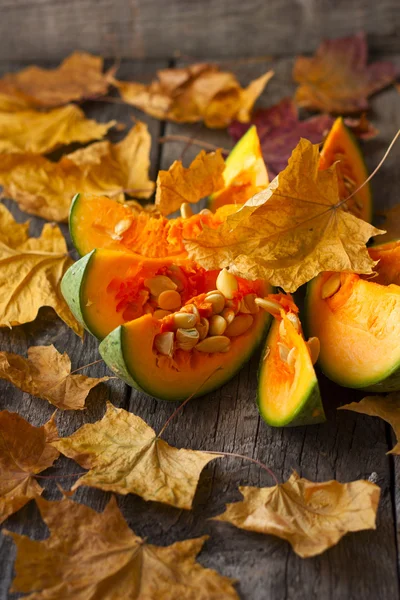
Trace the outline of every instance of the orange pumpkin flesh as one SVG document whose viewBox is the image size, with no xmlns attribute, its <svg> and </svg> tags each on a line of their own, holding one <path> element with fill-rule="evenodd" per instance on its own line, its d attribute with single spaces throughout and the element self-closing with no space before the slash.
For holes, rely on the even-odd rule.
<svg viewBox="0 0 400 600">
<path fill-rule="evenodd" d="M 373 282 L 385 285 L 393 284 L 400 285 L 400 240 L 399 240 L 371 247 L 368 250 L 371 257 L 374 261 L 379 261 L 375 268 L 377 276 L 372 279 Z"/>
</svg>

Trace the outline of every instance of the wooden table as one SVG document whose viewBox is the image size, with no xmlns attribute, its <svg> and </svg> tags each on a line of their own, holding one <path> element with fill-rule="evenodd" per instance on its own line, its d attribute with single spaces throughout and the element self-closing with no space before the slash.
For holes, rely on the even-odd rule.
<svg viewBox="0 0 400 600">
<path fill-rule="evenodd" d="M 398 569 L 399 565 L 397 521 L 400 515 L 399 461 L 386 453 L 393 443 L 390 428 L 381 420 L 336 410 L 337 405 L 360 398 L 361 394 L 336 386 L 321 376 L 321 388 L 328 419 L 327 424 L 289 429 L 271 429 L 261 420 L 254 402 L 258 357 L 254 357 L 233 380 L 215 392 L 188 404 L 166 431 L 166 441 L 179 447 L 236 452 L 257 458 L 270 466 L 282 481 L 287 479 L 293 469 L 312 480 L 321 481 L 335 478 L 343 482 L 373 476 L 382 489 L 377 530 L 347 535 L 338 545 L 316 558 L 302 560 L 295 555 L 287 543 L 277 538 L 240 531 L 226 524 L 214 522 L 208 519 L 223 511 L 225 503 L 239 499 L 238 485 L 272 486 L 265 472 L 247 462 L 231 458 L 214 461 L 203 471 L 192 511 L 185 511 L 145 501 L 132 495 L 118 497 L 119 505 L 132 528 L 152 543 L 163 545 L 207 533 L 211 536 L 200 556 L 201 563 L 239 580 L 238 592 L 246 600 L 335 599 L 392 600 L 399 597 Z M 175 408 L 172 404 L 157 401 L 133 390 L 117 379 L 94 388 L 87 400 L 87 410 L 59 412 L 57 420 L 61 436 L 67 436 L 85 423 L 97 421 L 103 415 L 107 397 L 117 406 L 132 411 L 158 430 Z M 75 368 L 98 359 L 97 341 L 88 335 L 83 343 L 48 309 L 41 309 L 39 318 L 33 323 L 0 332 L 0 349 L 25 354 L 29 346 L 52 343 L 61 351 L 67 351 Z M 158 144 L 159 136 L 174 134 L 187 135 L 229 148 L 232 144 L 226 132 L 208 130 L 203 127 L 160 123 L 125 105 L 93 102 L 86 105 L 88 115 L 102 121 L 114 118 L 128 124 L 133 115 L 147 122 L 153 138 L 152 159 L 152 177 L 161 168 L 168 168 L 174 159 L 179 157 L 186 144 L 173 142 Z M 399 95 L 392 87 L 373 99 L 371 116 L 380 133 L 379 138 L 364 144 L 369 169 L 378 163 L 395 132 L 400 126 Z M 276 74 L 259 102 L 259 106 L 267 106 L 294 92 L 291 76 L 292 58 L 283 58 L 230 65 L 243 83 L 272 67 Z M 18 412 L 34 425 L 42 425 L 53 412 L 53 407 L 1 381 L 0 408 Z M 400 147 L 399 143 L 372 182 L 377 209 L 399 201 L 400 177 Z M 33 501 L 5 522 L 8 529 L 39 539 L 48 535 Z M 0 600 L 18 597 L 7 592 L 12 577 L 15 552 L 11 538 L 0 536 Z M 167 62 L 144 62 L 124 61 L 119 72 L 121 78 L 149 81 L 157 69 L 167 66 Z M 73 498 L 101 511 L 109 498 L 109 494 L 82 486 Z M 77 478 L 72 476 L 61 480 L 42 480 L 47 499 L 60 499 L 57 482 L 68 488 Z M 82 471 L 73 461 L 61 457 L 48 474 L 65 475 Z M 88 370 L 91 376 L 101 376 L 109 372 L 101 362 Z M 43 225 L 42 219 L 31 218 L 31 232 L 38 236 Z M 27 220 L 12 201 L 5 201 L 19 221 Z M 22 68 L 23 63 L 1 64 L 1 73 Z M 184 161 L 189 162 L 200 149 L 192 145 L 185 152 Z M 123 134 L 114 132 L 111 137 L 117 141 Z M 390 57 L 400 65 L 400 56 Z M 62 225 L 64 233 L 68 237 L 67 227 Z"/>
</svg>

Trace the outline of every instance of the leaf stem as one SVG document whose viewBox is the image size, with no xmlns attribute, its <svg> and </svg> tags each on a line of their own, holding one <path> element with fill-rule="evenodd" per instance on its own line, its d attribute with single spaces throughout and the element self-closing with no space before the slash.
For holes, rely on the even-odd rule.
<svg viewBox="0 0 400 600">
<path fill-rule="evenodd" d="M 223 154 L 229 154 L 230 150 L 216 145 L 211 143 L 206 142 L 202 140 L 183 135 L 175 134 L 160 137 L 158 141 L 161 143 L 174 142 L 184 142 L 189 144 L 194 145 L 210 150 L 214 151 L 218 149 L 221 149 Z"/>
<path fill-rule="evenodd" d="M 71 375 L 83 369 L 90 367 L 99 363 L 104 362 L 103 359 L 99 359 L 90 363 L 77 368 L 69 373 L 71 374 Z"/>
<path fill-rule="evenodd" d="M 253 463 L 257 465 L 268 473 L 274 481 L 275 481 L 276 485 L 280 485 L 279 481 L 273 471 L 266 465 L 260 461 L 251 457 L 237 453 L 218 451 L 212 451 L 202 450 L 201 452 L 209 454 L 217 455 L 221 455 L 229 457 L 239 458 L 243 460 L 246 460 Z"/>
</svg>

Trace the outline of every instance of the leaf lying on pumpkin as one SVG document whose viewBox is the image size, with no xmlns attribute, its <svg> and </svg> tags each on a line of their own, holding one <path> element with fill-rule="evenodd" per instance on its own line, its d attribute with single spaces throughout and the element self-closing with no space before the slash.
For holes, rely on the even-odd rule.
<svg viewBox="0 0 400 600">
<path fill-rule="evenodd" d="M 203 149 L 195 158 L 188 168 L 183 167 L 181 160 L 175 160 L 168 171 L 159 171 L 157 182 L 157 187 L 155 203 L 161 214 L 167 215 L 179 209 L 182 203 L 196 203 L 203 198 L 223 188 L 224 184 L 223 174 L 225 167 L 225 162 L 222 156 L 221 149 L 207 154 Z"/>
<path fill-rule="evenodd" d="M 151 139 L 146 125 L 138 122 L 121 142 L 114 144 L 108 141 L 98 142 L 63 157 L 57 162 L 53 162 L 38 154 L 13 154 L 0 156 L 0 184 L 4 186 L 4 195 L 17 201 L 21 210 L 50 220 L 61 221 L 67 220 L 72 197 L 78 192 L 93 194 L 108 194 L 120 200 L 124 199 L 124 190 L 140 198 L 147 198 L 153 193 L 154 183 L 148 179 Z"/>
<path fill-rule="evenodd" d="M 152 116 L 162 120 L 166 119 L 178 122 L 192 122 L 204 121 L 205 125 L 212 128 L 225 128 L 235 119 L 244 122 L 249 120 L 252 107 L 266 85 L 273 75 L 272 70 L 250 83 L 247 88 L 242 88 L 233 73 L 221 71 L 217 65 L 199 63 L 178 69 L 166 69 L 158 71 L 158 78 L 148 85 L 135 82 L 114 81 L 120 92 L 123 99 L 128 103 L 139 108 Z"/>
<path fill-rule="evenodd" d="M 69 437 L 54 442 L 54 446 L 63 454 L 74 460 L 81 466 L 90 470 L 75 483 L 72 489 L 85 485 L 123 494 L 134 493 L 147 500 L 162 502 L 180 508 L 190 509 L 201 472 L 205 465 L 217 456 L 197 451 L 174 448 L 156 436 L 154 430 L 138 417 L 127 411 L 115 408 L 111 403 L 107 403 L 107 411 L 102 420 L 93 424 L 86 424 Z"/>
<path fill-rule="evenodd" d="M 37 316 L 39 309 L 44 306 L 49 306 L 53 308 L 61 319 L 79 335 L 83 336 L 83 329 L 78 323 L 72 314 L 60 292 L 60 282 L 66 270 L 74 262 L 68 255 L 65 239 L 57 226 L 49 224 L 44 225 L 40 238 L 28 238 L 28 224 L 18 224 L 4 205 L 0 205 L 0 327 L 10 327 L 33 321 Z"/>
<path fill-rule="evenodd" d="M 10 98 L 10 102 L 14 101 L 19 106 L 48 108 L 62 105 L 72 101 L 76 101 L 101 96 L 107 92 L 109 85 L 109 80 L 114 70 L 103 74 L 103 58 L 81 52 L 75 52 L 64 60 L 57 69 L 43 69 L 36 66 L 31 66 L 18 72 L 5 75 L 0 81 L 0 93 Z"/>
<path fill-rule="evenodd" d="M 319 115 L 300 121 L 296 105 L 291 98 L 285 98 L 272 107 L 257 110 L 252 117 L 250 123 L 233 122 L 229 127 L 229 131 L 234 141 L 238 141 L 246 132 L 251 125 L 255 125 L 259 136 L 264 160 L 268 168 L 271 179 L 286 168 L 289 157 L 301 138 L 307 139 L 313 143 L 321 143 L 334 123 L 334 119 L 328 115 Z M 363 139 L 371 139 L 379 133 L 363 114 L 360 118 L 344 119 L 345 124 L 351 129 L 354 134 Z"/>
<path fill-rule="evenodd" d="M 346 533 L 375 528 L 376 515 L 380 496 L 380 488 L 371 482 L 363 480 L 342 484 L 335 480 L 317 483 L 299 477 L 294 471 L 289 480 L 282 484 L 266 488 L 246 487 L 239 488 L 244 497 L 243 501 L 227 505 L 226 511 L 214 519 L 228 522 L 239 528 L 260 533 L 271 534 L 288 541 L 296 553 L 303 558 L 317 555 L 337 544 Z"/>
<path fill-rule="evenodd" d="M 45 540 L 37 541 L 13 532 L 4 532 L 14 539 L 18 551 L 15 565 L 16 575 L 12 587 L 13 591 L 34 592 L 28 597 L 32 600 L 59 600 L 65 598 L 84 600 L 97 598 L 120 599 L 126 598 L 191 600 L 198 597 L 204 600 L 239 600 L 233 586 L 233 579 L 219 575 L 215 570 L 205 568 L 195 560 L 208 536 L 181 541 L 165 547 L 151 545 L 132 531 L 124 519 L 113 497 L 101 514 L 91 508 L 68 499 L 52 502 L 39 497 L 36 501 L 42 516 L 50 531 L 50 536 Z"/>
<path fill-rule="evenodd" d="M 85 143 L 91 140 L 103 138 L 109 129 L 115 125 L 117 121 L 112 121 L 103 124 L 86 118 L 82 110 L 75 105 L 71 104 L 64 107 L 54 109 L 48 112 L 42 112 L 34 110 L 28 110 L 17 112 L 11 112 L 0 111 L 0 153 L 27 152 L 42 154 L 49 152 L 62 145 L 66 145 L 75 142 Z"/>
<path fill-rule="evenodd" d="M 400 204 L 397 204 L 391 208 L 384 211 L 378 213 L 379 215 L 384 217 L 383 225 L 386 231 L 384 235 L 380 236 L 378 240 L 378 244 L 396 240 L 400 238 Z"/>
<path fill-rule="evenodd" d="M 397 444 L 388 454 L 400 455 L 400 392 L 394 392 L 384 396 L 367 396 L 360 401 L 341 406 L 337 410 L 348 410 L 369 416 L 378 417 L 384 420 L 391 425 L 397 438 Z"/>
<path fill-rule="evenodd" d="M 344 271 L 370 274 L 375 263 L 370 257 L 365 245 L 371 236 L 379 234 L 379 230 L 338 207 L 339 195 L 336 165 L 324 170 L 319 170 L 319 148 L 303 138 L 293 152 L 287 168 L 279 174 L 267 188 L 254 196 L 236 212 L 232 214 L 216 229 L 204 228 L 203 232 L 190 239 L 186 233 L 185 244 L 189 257 L 207 269 L 228 267 L 235 273 L 249 279 L 266 278 L 272 285 L 281 287 L 287 292 L 292 292 L 322 271 Z"/>
<path fill-rule="evenodd" d="M 0 524 L 9 516 L 19 510 L 33 498 L 40 495 L 43 490 L 36 480 L 34 476 L 50 467 L 58 457 L 60 453 L 49 443 L 58 437 L 54 416 L 42 427 L 35 427 L 27 422 L 19 415 L 4 410 L 0 412 Z"/>
<path fill-rule="evenodd" d="M 340 114 L 359 112 L 367 109 L 369 96 L 393 83 L 399 73 L 395 66 L 391 62 L 385 61 L 375 62 L 367 66 L 367 45 L 364 33 L 359 33 L 353 36 L 324 41 L 319 47 L 315 55 L 311 58 L 301 56 L 297 58 L 293 71 L 293 79 L 300 84 L 295 95 L 295 102 L 302 107 Z"/>
<path fill-rule="evenodd" d="M 91 389 L 101 382 L 107 381 L 110 377 L 92 378 L 82 374 L 71 374 L 71 361 L 67 354 L 60 354 L 53 345 L 47 346 L 35 346 L 28 349 L 28 359 L 19 355 L 7 352 L 0 352 L 0 379 L 4 379 L 12 383 L 23 391 L 46 400 L 61 410 L 76 410 L 84 408 L 85 400 Z"/>
</svg>

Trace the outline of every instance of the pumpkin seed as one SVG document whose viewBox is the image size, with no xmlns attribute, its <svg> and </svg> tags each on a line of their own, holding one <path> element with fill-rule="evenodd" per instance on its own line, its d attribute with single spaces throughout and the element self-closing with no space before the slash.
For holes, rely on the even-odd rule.
<svg viewBox="0 0 400 600">
<path fill-rule="evenodd" d="M 307 346 L 310 354 L 311 359 L 313 366 L 317 361 L 319 356 L 320 350 L 320 343 L 319 338 L 315 337 L 311 337 L 306 343 Z"/>
<path fill-rule="evenodd" d="M 216 283 L 217 290 L 223 294 L 225 298 L 230 300 L 233 299 L 234 294 L 238 289 L 238 283 L 236 277 L 225 268 L 220 271 L 217 278 Z"/>
<path fill-rule="evenodd" d="M 281 338 L 284 338 L 286 335 L 286 331 L 285 324 L 283 320 L 284 319 L 282 319 L 279 324 L 279 334 Z"/>
<path fill-rule="evenodd" d="M 234 319 L 236 315 L 235 311 L 231 308 L 226 307 L 221 313 L 221 316 L 224 318 L 228 325 L 230 325 Z"/>
<path fill-rule="evenodd" d="M 209 335 L 212 336 L 219 336 L 223 335 L 227 327 L 227 323 L 225 319 L 220 315 L 212 315 L 209 321 Z"/>
<path fill-rule="evenodd" d="M 174 321 L 174 327 L 177 329 L 191 329 L 196 326 L 197 320 L 197 315 L 183 312 L 176 312 L 173 317 Z"/>
<path fill-rule="evenodd" d="M 176 291 L 181 292 L 183 291 L 184 287 L 184 285 L 182 281 L 179 277 L 172 275 L 171 274 L 170 278 L 176 286 Z"/>
<path fill-rule="evenodd" d="M 290 368 L 294 368 L 296 363 L 297 357 L 298 352 L 296 347 L 292 347 L 289 352 L 287 356 L 286 362 Z"/>
<path fill-rule="evenodd" d="M 229 337 L 235 337 L 241 335 L 247 331 L 252 325 L 254 320 L 252 316 L 244 314 L 242 315 L 238 315 L 227 328 L 225 331 L 225 335 Z"/>
<path fill-rule="evenodd" d="M 114 230 L 115 234 L 119 236 L 123 234 L 124 232 L 128 230 L 132 223 L 133 222 L 131 218 L 125 218 L 116 223 Z"/>
<path fill-rule="evenodd" d="M 162 275 L 157 275 L 151 278 L 145 279 L 144 284 L 146 288 L 148 288 L 153 296 L 158 297 L 163 291 L 170 290 L 176 290 L 177 286 L 168 276 Z"/>
<path fill-rule="evenodd" d="M 321 288 L 321 295 L 322 299 L 326 299 L 334 295 L 339 289 L 341 285 L 341 273 L 334 273 L 328 277 L 328 278 L 323 284 Z"/>
<path fill-rule="evenodd" d="M 161 354 L 167 356 L 172 357 L 173 353 L 174 343 L 174 332 L 162 332 L 164 333 L 157 334 L 154 339 L 154 345 L 157 351 Z"/>
<path fill-rule="evenodd" d="M 198 213 L 201 215 L 212 215 L 212 211 L 208 210 L 210 209 L 205 208 L 203 209 Z"/>
<path fill-rule="evenodd" d="M 266 311 L 275 316 L 276 314 L 280 314 L 281 308 L 280 304 L 279 303 L 272 300 L 267 299 L 263 298 L 256 298 L 255 300 L 255 304 Z"/>
<path fill-rule="evenodd" d="M 299 332 L 301 328 L 300 320 L 299 319 L 295 313 L 288 312 L 287 315 L 288 320 L 289 320 L 297 332 Z"/>
<path fill-rule="evenodd" d="M 171 314 L 171 312 L 167 310 L 158 309 L 154 311 L 153 316 L 153 317 L 157 319 L 161 319 Z"/>
<path fill-rule="evenodd" d="M 168 310 L 175 310 L 181 308 L 181 299 L 180 295 L 177 291 L 173 290 L 166 290 L 161 293 L 158 298 L 158 304 L 161 309 Z"/>
<path fill-rule="evenodd" d="M 291 349 L 284 344 L 280 342 L 277 343 L 280 359 L 284 362 L 286 362 L 288 361 L 288 357 Z"/>
<path fill-rule="evenodd" d="M 188 351 L 195 347 L 199 339 L 199 332 L 195 329 L 177 329 L 176 334 L 177 348 Z"/>
<path fill-rule="evenodd" d="M 209 321 L 205 318 L 203 316 L 197 324 L 196 327 L 199 333 L 199 339 L 202 340 L 206 337 L 207 337 L 209 329 Z"/>
<path fill-rule="evenodd" d="M 225 305 L 225 298 L 223 294 L 221 292 L 217 291 L 213 291 L 208 293 L 205 298 L 205 301 L 211 303 L 214 314 L 219 314 L 224 309 Z"/>
<path fill-rule="evenodd" d="M 259 309 L 259 307 L 256 303 L 255 301 L 257 297 L 256 294 L 246 294 L 242 299 L 240 306 L 240 311 L 241 313 L 250 314 L 254 314 L 258 313 Z"/>
<path fill-rule="evenodd" d="M 225 352 L 229 351 L 230 347 L 230 339 L 225 336 L 212 336 L 204 339 L 197 344 L 196 348 L 198 351 L 210 353 Z"/>
<path fill-rule="evenodd" d="M 180 210 L 182 218 L 189 218 L 194 215 L 191 207 L 189 203 L 185 202 L 180 206 Z"/>
<path fill-rule="evenodd" d="M 188 313 L 193 314 L 196 316 L 198 323 L 200 320 L 200 314 L 197 308 L 194 304 L 187 304 L 180 309 L 180 312 Z"/>
</svg>

